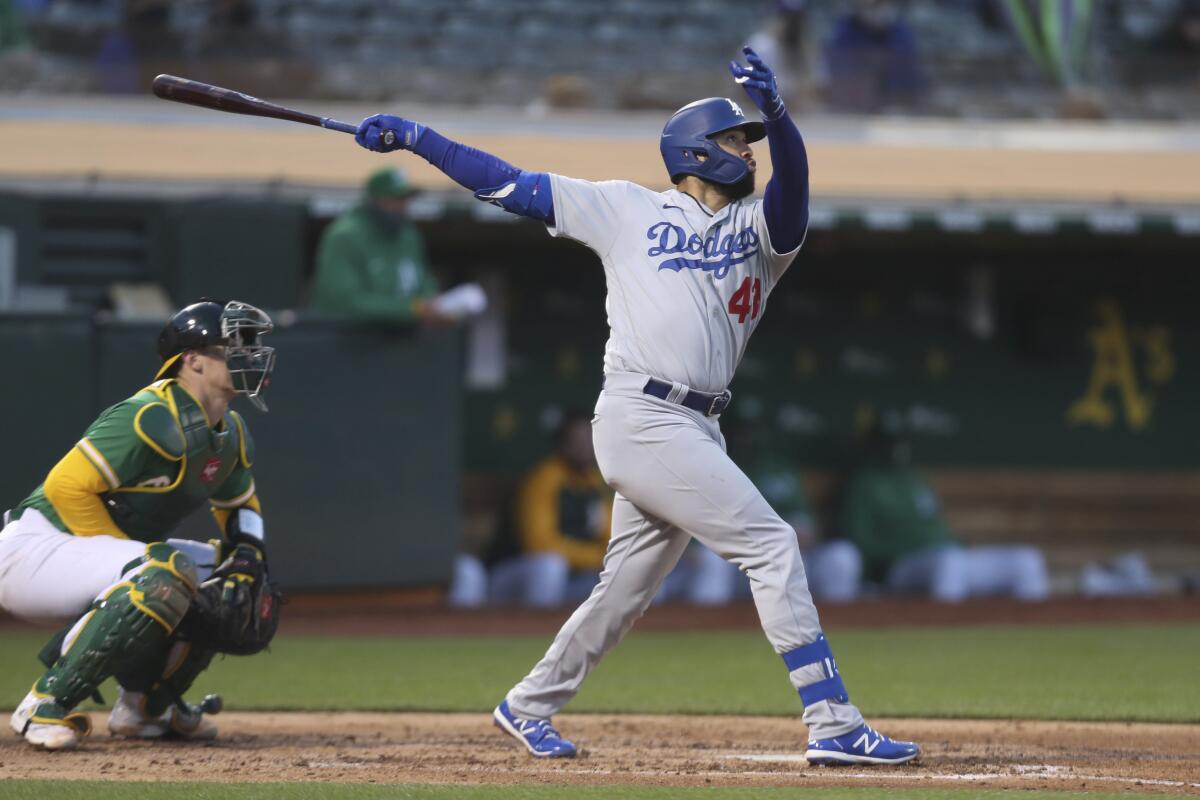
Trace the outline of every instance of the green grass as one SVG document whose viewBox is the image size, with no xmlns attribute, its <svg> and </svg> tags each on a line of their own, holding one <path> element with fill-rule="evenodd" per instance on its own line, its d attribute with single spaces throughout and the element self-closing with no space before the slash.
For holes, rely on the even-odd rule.
<svg viewBox="0 0 1200 800">
<path fill-rule="evenodd" d="M 1200 681 L 1195 681 L 1195 665 L 1200 662 L 1200 625 L 1081 625 L 1057 627 L 1009 627 L 832 631 L 831 641 L 853 700 L 870 716 L 959 717 L 1200 722 Z M 231 709 L 487 710 L 534 665 L 551 637 L 405 638 L 293 637 L 280 637 L 268 655 L 219 659 L 197 684 L 192 694 L 220 691 Z M 634 633 L 597 668 L 569 709 L 574 712 L 671 712 L 723 714 L 799 714 L 802 706 L 787 682 L 782 663 L 758 632 Z M 0 707 L 14 707 L 40 670 L 35 658 L 42 635 L 0 633 Z"/>
<path fill-rule="evenodd" d="M 862 800 L 885 797 L 900 800 L 956 800 L 961 797 L 994 798 L 1018 796 L 1025 800 L 1110 800 L 1151 796 L 1141 794 L 987 790 L 972 786 L 968 792 L 960 789 L 808 788 L 785 787 L 765 788 L 688 788 L 611 785 L 598 786 L 524 785 L 519 787 L 464 785 L 376 785 L 325 783 L 206 784 L 198 783 L 133 783 L 86 781 L 4 781 L 0 786 L 0 796 L 7 800 L 128 800 L 132 797 L 138 800 L 352 800 L 490 800 L 518 797 L 528 800 L 559 800 L 567 793 L 580 800 L 717 800 L 782 800 L 804 796 L 834 800 Z"/>
</svg>

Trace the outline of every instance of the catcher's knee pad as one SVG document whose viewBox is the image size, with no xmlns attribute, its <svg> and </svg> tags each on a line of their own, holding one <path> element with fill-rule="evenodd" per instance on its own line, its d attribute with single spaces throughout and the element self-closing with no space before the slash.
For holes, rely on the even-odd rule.
<svg viewBox="0 0 1200 800">
<path fill-rule="evenodd" d="M 63 641 L 61 655 L 39 682 L 39 690 L 52 695 L 67 708 L 71 708 L 96 689 L 100 683 L 121 668 L 148 658 L 158 658 L 191 603 L 196 591 L 194 564 L 182 553 L 167 545 L 151 544 L 144 557 L 128 565 L 122 580 L 102 595 L 68 633 Z"/>
<path fill-rule="evenodd" d="M 816 641 L 781 654 L 790 673 L 811 665 L 819 665 L 824 677 L 799 688 L 798 691 L 803 703 L 806 707 L 820 701 L 848 702 L 848 695 L 827 640 L 821 633 Z"/>
<path fill-rule="evenodd" d="M 146 554 L 139 561 L 127 566 L 125 580 L 132 583 L 130 599 L 134 606 L 144 614 L 159 623 L 169 633 L 173 631 L 185 614 L 197 591 L 197 573 L 195 564 L 185 553 L 165 543 L 154 543 L 147 546 Z"/>
</svg>

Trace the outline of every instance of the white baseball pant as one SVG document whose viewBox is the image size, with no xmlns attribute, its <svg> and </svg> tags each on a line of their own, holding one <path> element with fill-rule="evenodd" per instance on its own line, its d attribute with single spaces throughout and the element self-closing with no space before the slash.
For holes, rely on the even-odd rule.
<svg viewBox="0 0 1200 800">
<path fill-rule="evenodd" d="M 26 509 L 19 520 L 11 521 L 0 532 L 0 607 L 17 617 L 37 621 L 65 621 L 84 614 L 94 599 L 121 580 L 124 566 L 146 554 L 147 543 L 109 536 L 75 536 L 61 532 L 35 509 Z M 212 572 L 215 549 L 206 543 L 171 538 L 167 543 L 185 552 L 196 563 L 200 581 Z"/>
</svg>

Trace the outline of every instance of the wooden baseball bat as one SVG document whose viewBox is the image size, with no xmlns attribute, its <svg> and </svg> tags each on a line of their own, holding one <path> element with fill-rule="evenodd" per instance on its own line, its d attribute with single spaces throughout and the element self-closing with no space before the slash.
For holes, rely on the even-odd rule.
<svg viewBox="0 0 1200 800">
<path fill-rule="evenodd" d="M 170 75 L 160 74 L 153 80 L 153 91 L 156 96 L 169 100 L 232 113 L 274 118 L 322 127 L 327 129 L 353 134 L 358 130 L 356 125 L 280 106 L 240 92 Z M 395 131 L 387 130 L 382 133 L 382 142 L 389 147 L 395 142 Z"/>
</svg>

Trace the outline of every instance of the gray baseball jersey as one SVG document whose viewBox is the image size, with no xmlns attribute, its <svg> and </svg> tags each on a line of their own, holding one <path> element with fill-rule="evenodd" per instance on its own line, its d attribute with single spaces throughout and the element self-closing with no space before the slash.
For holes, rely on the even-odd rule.
<svg viewBox="0 0 1200 800">
<path fill-rule="evenodd" d="M 565 236 L 585 244 L 599 255 L 606 273 L 608 292 L 606 307 L 611 332 L 604 359 L 605 373 L 632 372 L 653 376 L 706 392 L 720 392 L 728 386 L 764 310 L 768 295 L 800 249 L 781 254 L 772 249 L 761 201 L 731 203 L 714 214 L 692 197 L 677 190 L 655 192 L 628 181 L 592 182 L 551 175 L 555 220 L 551 235 Z"/>
</svg>

